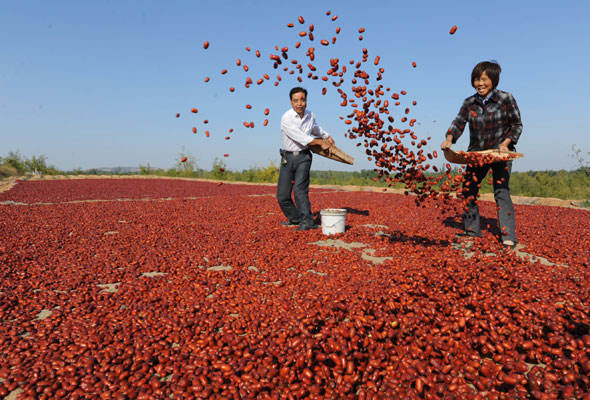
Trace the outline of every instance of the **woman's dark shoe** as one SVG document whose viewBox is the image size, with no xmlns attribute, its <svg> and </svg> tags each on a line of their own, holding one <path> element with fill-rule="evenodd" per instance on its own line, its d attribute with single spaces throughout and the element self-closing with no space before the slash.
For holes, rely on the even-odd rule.
<svg viewBox="0 0 590 400">
<path fill-rule="evenodd" d="M 479 236 L 473 233 L 464 231 L 465 232 L 463 232 L 456 234 L 456 237 L 460 238 L 471 237 L 481 237 L 479 234 Z"/>
</svg>

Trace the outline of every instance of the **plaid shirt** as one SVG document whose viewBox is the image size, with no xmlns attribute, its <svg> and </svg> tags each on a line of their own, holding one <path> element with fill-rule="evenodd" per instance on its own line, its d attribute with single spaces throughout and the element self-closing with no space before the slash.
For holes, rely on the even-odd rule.
<svg viewBox="0 0 590 400">
<path fill-rule="evenodd" d="M 484 101 L 477 93 L 465 99 L 459 112 L 446 134 L 453 136 L 453 144 L 461 136 L 467 123 L 469 123 L 470 139 L 468 151 L 477 151 L 498 148 L 501 142 L 508 138 L 512 139 L 509 149 L 513 150 L 522 132 L 522 124 L 519 109 L 515 100 L 511 93 L 494 89 L 490 97 Z"/>
</svg>

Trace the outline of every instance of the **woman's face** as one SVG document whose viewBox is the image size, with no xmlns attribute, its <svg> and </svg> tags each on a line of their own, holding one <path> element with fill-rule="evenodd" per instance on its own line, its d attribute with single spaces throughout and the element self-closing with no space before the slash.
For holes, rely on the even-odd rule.
<svg viewBox="0 0 590 400">
<path fill-rule="evenodd" d="M 493 89 L 493 84 L 491 80 L 487 75 L 486 72 L 483 72 L 480 77 L 475 79 L 473 83 L 473 86 L 481 97 L 485 99 L 489 95 Z"/>
</svg>

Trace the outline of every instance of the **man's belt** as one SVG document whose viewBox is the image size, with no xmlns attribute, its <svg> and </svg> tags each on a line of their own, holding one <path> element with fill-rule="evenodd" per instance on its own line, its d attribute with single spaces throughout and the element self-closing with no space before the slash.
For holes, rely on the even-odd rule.
<svg viewBox="0 0 590 400">
<path fill-rule="evenodd" d="M 307 149 L 298 151 L 290 151 L 282 150 L 281 148 L 280 153 L 281 156 L 286 155 L 292 155 L 309 154 L 311 150 Z"/>
</svg>

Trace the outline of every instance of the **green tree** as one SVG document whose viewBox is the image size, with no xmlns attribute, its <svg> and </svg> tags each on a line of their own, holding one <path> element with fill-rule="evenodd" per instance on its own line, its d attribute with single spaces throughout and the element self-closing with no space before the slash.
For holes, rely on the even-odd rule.
<svg viewBox="0 0 590 400">
<path fill-rule="evenodd" d="M 257 181 L 269 183 L 276 182 L 278 181 L 279 172 L 280 172 L 278 167 L 274 161 L 270 161 L 269 165 L 257 171 L 258 172 L 256 175 Z"/>
<path fill-rule="evenodd" d="M 237 174 L 236 179 L 241 181 L 248 182 L 256 182 L 256 172 L 257 170 L 255 168 L 251 167 L 250 169 L 244 170 L 238 175 Z"/>
<path fill-rule="evenodd" d="M 584 157 L 590 156 L 590 152 L 587 152 L 585 155 L 582 150 L 578 148 L 577 149 L 575 143 L 572 147 L 571 152 L 569 156 L 574 159 L 577 163 L 579 167 L 586 175 L 586 176 L 590 176 L 590 161 L 586 161 Z"/>
<path fill-rule="evenodd" d="M 177 157 L 175 167 L 168 171 L 167 175 L 176 176 L 191 177 L 196 175 L 198 166 L 196 157 L 190 153 L 186 152 L 184 146 L 183 146 L 178 158 Z"/>
<path fill-rule="evenodd" d="M 6 166 L 14 168 L 18 173 L 22 174 L 26 172 L 26 165 L 24 160 L 20 152 L 16 151 L 17 152 L 10 151 L 7 156 L 2 159 L 2 164 Z"/>
<path fill-rule="evenodd" d="M 44 154 L 37 157 L 33 156 L 29 159 L 24 160 L 25 167 L 28 172 L 38 172 L 44 174 L 50 174 L 48 175 L 54 174 L 58 172 L 56 168 L 46 163 L 47 158 Z"/>
<path fill-rule="evenodd" d="M 0 164 L 6 168 L 14 170 L 19 174 L 32 173 L 37 172 L 45 174 L 54 174 L 58 172 L 56 168 L 46 163 L 47 157 L 44 155 L 36 156 L 32 156 L 32 158 L 28 159 L 24 157 L 17 151 L 10 151 L 6 157 L 0 159 Z"/>
<path fill-rule="evenodd" d="M 155 171 L 154 170 L 150 165 L 148 161 L 147 165 L 144 165 L 140 164 L 139 167 L 140 171 L 140 175 L 153 175 Z"/>
<path fill-rule="evenodd" d="M 221 180 L 225 180 L 227 177 L 228 173 L 226 170 L 226 163 L 222 160 L 216 157 L 212 164 L 211 175 L 213 179 Z"/>
</svg>

